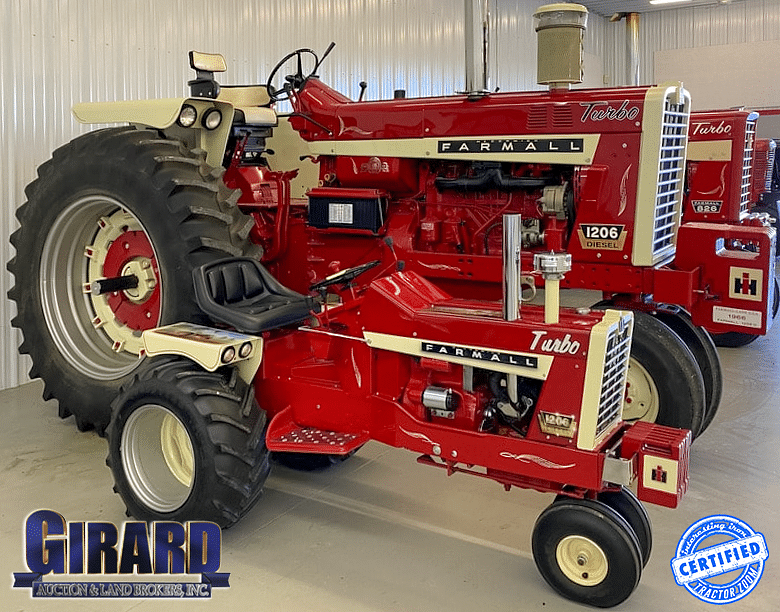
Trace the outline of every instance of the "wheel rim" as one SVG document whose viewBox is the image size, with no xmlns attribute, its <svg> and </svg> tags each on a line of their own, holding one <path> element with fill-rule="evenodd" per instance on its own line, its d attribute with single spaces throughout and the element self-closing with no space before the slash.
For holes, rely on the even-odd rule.
<svg viewBox="0 0 780 612">
<path fill-rule="evenodd" d="M 52 225 L 45 241 L 40 264 L 40 292 L 44 318 L 60 355 L 81 374 L 97 380 L 112 380 L 126 375 L 138 365 L 138 356 L 142 347 L 140 335 L 143 330 L 158 326 L 160 321 L 161 296 L 157 258 L 147 233 L 137 218 L 124 208 L 119 201 L 104 195 L 90 195 L 74 202 L 62 211 Z M 92 296 L 90 290 L 91 282 L 100 278 L 127 275 L 134 274 L 139 280 L 138 288 Z"/>
<path fill-rule="evenodd" d="M 636 360 L 636 359 L 630 358 L 626 386 L 626 393 L 623 406 L 623 419 L 627 421 L 635 421 L 640 420 L 653 422 L 657 420 L 659 409 L 659 394 L 654 381 L 646 369 Z"/>
<path fill-rule="evenodd" d="M 123 468 L 134 495 L 147 507 L 158 512 L 171 512 L 181 507 L 188 499 L 194 482 L 194 453 L 189 434 L 179 419 L 167 409 L 158 405 L 145 405 L 135 410 L 128 418 L 122 431 L 120 451 Z"/>
<path fill-rule="evenodd" d="M 556 548 L 556 560 L 559 567 L 564 576 L 576 584 L 589 587 L 596 586 L 604 580 L 608 572 L 608 562 L 604 551 L 591 539 L 581 536 L 567 536 L 560 541 Z"/>
</svg>

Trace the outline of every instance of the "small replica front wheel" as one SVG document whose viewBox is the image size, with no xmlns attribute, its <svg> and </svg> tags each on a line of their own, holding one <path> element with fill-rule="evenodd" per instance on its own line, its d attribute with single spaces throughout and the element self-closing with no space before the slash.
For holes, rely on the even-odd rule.
<svg viewBox="0 0 780 612">
<path fill-rule="evenodd" d="M 624 487 L 617 491 L 607 491 L 598 495 L 598 500 L 616 511 L 628 522 L 635 534 L 641 550 L 643 567 L 647 565 L 652 551 L 652 526 L 648 513 L 640 501 L 631 490 Z"/>
<path fill-rule="evenodd" d="M 252 387 L 238 378 L 233 371 L 208 373 L 186 359 L 166 357 L 152 360 L 143 366 L 136 381 L 121 392 L 113 403 L 112 419 L 107 430 L 109 449 L 107 463 L 112 469 L 116 490 L 125 502 L 129 515 L 142 520 L 173 520 L 181 522 L 197 519 L 214 522 L 228 528 L 245 515 L 258 499 L 269 471 L 269 454 L 265 446 L 266 416 L 254 400 Z"/>
<path fill-rule="evenodd" d="M 626 520 L 616 511 L 602 502 L 584 499 L 559 498 L 540 515 L 535 524 L 532 535 L 532 552 L 538 569 L 549 585 L 565 598 L 581 603 L 603 608 L 615 606 L 628 598 L 638 584 L 642 570 L 642 555 L 636 535 Z"/>
</svg>

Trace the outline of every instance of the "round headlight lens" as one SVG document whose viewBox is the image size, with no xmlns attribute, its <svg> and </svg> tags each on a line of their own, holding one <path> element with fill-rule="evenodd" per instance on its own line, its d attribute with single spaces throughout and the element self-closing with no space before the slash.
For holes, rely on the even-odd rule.
<svg viewBox="0 0 780 612">
<path fill-rule="evenodd" d="M 242 358 L 247 358 L 250 354 L 252 350 L 252 345 L 250 342 L 246 342 L 241 345 L 241 346 L 239 350 L 239 356 Z"/>
<path fill-rule="evenodd" d="M 223 352 L 221 358 L 222 362 L 226 364 L 232 361 L 236 357 L 236 352 L 234 347 L 227 347 Z"/>
<path fill-rule="evenodd" d="M 209 130 L 213 130 L 219 127 L 222 121 L 222 114 L 220 110 L 215 108 L 212 108 L 206 112 L 203 118 L 202 123 L 205 128 Z"/>
<path fill-rule="evenodd" d="M 193 106 L 189 105 L 183 105 L 180 111 L 178 119 L 178 123 L 183 127 L 188 128 L 192 126 L 196 122 L 197 118 L 197 111 Z"/>
</svg>

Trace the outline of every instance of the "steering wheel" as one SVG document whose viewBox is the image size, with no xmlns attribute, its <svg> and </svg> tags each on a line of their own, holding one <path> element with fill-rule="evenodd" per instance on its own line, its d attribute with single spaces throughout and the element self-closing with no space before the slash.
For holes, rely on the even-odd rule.
<svg viewBox="0 0 780 612">
<path fill-rule="evenodd" d="M 292 91 L 300 90 L 306 80 L 312 76 L 316 70 L 319 63 L 319 58 L 313 50 L 306 48 L 300 48 L 288 54 L 277 63 L 272 70 L 267 80 L 266 87 L 270 98 L 272 102 L 277 102 L 289 99 Z M 297 58 L 297 70 L 295 74 L 284 76 L 285 83 L 278 89 L 274 86 L 273 81 L 277 74 L 291 58 Z M 311 72 L 305 75 L 303 73 L 303 62 L 302 57 L 305 55 L 311 55 L 314 59 L 314 67 Z"/>
<path fill-rule="evenodd" d="M 379 265 L 382 260 L 374 260 L 354 267 L 345 269 L 333 274 L 318 282 L 313 284 L 309 287 L 310 291 L 319 291 L 335 284 L 342 284 L 347 285 L 353 280 L 365 272 Z"/>
</svg>

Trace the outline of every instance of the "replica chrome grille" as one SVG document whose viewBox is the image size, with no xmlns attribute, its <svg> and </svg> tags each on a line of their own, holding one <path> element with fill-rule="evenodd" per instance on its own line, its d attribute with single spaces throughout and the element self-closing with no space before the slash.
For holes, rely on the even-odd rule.
<svg viewBox="0 0 780 612">
<path fill-rule="evenodd" d="M 740 200 L 740 215 L 746 215 L 749 211 L 751 195 L 751 184 L 754 155 L 754 148 L 756 125 L 755 120 L 748 120 L 746 124 L 745 140 L 745 144 L 743 156 L 742 173 Z"/>
<path fill-rule="evenodd" d="M 623 317 L 609 330 L 607 338 L 596 428 L 595 434 L 597 439 L 604 433 L 611 429 L 614 424 L 622 420 L 622 410 L 625 393 L 625 388 L 631 342 L 631 336 L 630 317 Z"/>
<path fill-rule="evenodd" d="M 666 96 L 664 107 L 656 198 L 655 203 L 655 215 L 653 228 L 652 249 L 654 259 L 661 258 L 666 250 L 674 248 L 676 231 L 680 216 L 682 199 L 689 112 L 686 103 L 677 104 L 672 101 L 673 94 Z"/>
<path fill-rule="evenodd" d="M 633 313 L 609 309 L 604 312 L 603 320 L 592 328 L 588 351 L 586 377 L 583 393 L 577 437 L 577 445 L 579 449 L 594 450 L 604 443 L 621 425 L 633 326 Z"/>
</svg>

